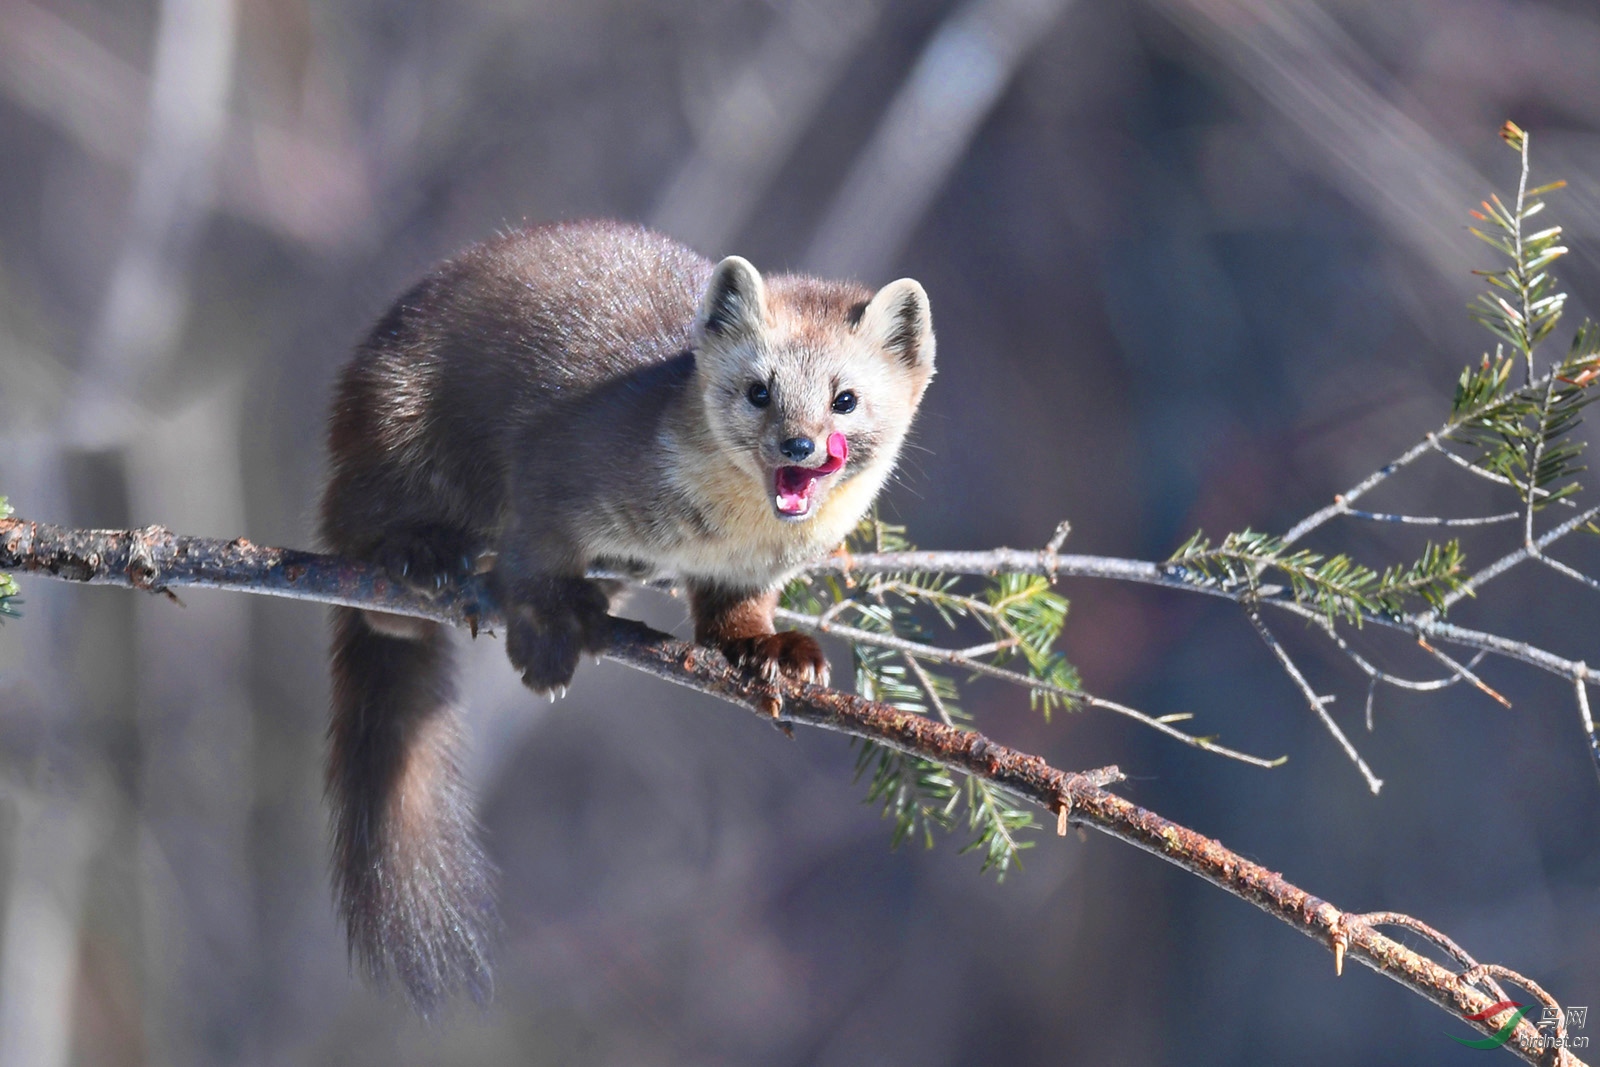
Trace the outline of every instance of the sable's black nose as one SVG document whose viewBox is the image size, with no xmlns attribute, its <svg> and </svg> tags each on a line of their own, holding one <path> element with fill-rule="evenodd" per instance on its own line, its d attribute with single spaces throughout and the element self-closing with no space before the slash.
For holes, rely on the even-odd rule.
<svg viewBox="0 0 1600 1067">
<path fill-rule="evenodd" d="M 802 461 L 811 455 L 815 449 L 815 444 L 810 438 L 802 437 L 793 437 L 782 442 L 779 449 L 783 456 L 795 461 Z"/>
</svg>

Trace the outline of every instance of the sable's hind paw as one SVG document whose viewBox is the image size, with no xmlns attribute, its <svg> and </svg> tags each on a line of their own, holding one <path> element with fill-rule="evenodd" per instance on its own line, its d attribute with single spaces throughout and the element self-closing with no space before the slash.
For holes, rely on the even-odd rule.
<svg viewBox="0 0 1600 1067">
<path fill-rule="evenodd" d="M 387 537 L 379 547 L 376 557 L 394 580 L 425 590 L 440 590 L 448 582 L 459 582 L 475 573 L 477 558 L 484 546 L 480 539 L 448 527 L 423 527 Z"/>
<path fill-rule="evenodd" d="M 829 665 L 819 644 L 809 635 L 794 631 L 735 639 L 722 644 L 722 651 L 736 667 L 760 677 L 769 682 L 776 682 L 781 677 L 791 682 L 827 685 L 829 680 Z"/>
</svg>

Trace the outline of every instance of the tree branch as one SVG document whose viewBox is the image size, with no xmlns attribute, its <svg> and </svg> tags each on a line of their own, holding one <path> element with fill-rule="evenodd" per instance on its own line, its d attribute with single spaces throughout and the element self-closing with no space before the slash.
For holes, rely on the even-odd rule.
<svg viewBox="0 0 1600 1067">
<path fill-rule="evenodd" d="M 613 619 L 605 658 L 753 710 L 785 727 L 796 722 L 868 739 L 974 776 L 1054 812 L 1062 834 L 1069 823 L 1088 826 L 1160 857 L 1274 916 L 1334 952 L 1338 972 L 1348 955 L 1459 1017 L 1483 1011 L 1501 999 L 1495 977 L 1531 991 L 1538 985 L 1499 966 L 1470 964 L 1459 973 L 1376 932 L 1377 923 L 1423 928 L 1425 924 L 1386 912 L 1367 916 L 1342 911 L 1212 840 L 1119 797 L 1104 788 L 1124 778 L 1116 767 L 1071 773 L 971 732 L 814 684 L 772 686 L 736 671 L 715 651 L 686 644 L 636 621 Z M 374 565 L 319 554 L 177 535 L 159 526 L 130 531 L 73 530 L 8 518 L 0 521 L 0 569 L 93 584 L 115 585 L 166 594 L 183 587 L 227 589 L 415 616 L 478 630 L 494 626 L 499 618 L 481 581 L 426 593 L 396 582 Z M 1564 1049 L 1537 1047 L 1537 1030 L 1525 1019 L 1505 1048 L 1530 1063 L 1581 1065 Z M 1110 560 L 1114 571 L 1136 569 L 1152 577 L 1160 573 L 1156 565 Z M 1461 963 L 1472 959 L 1441 934 L 1431 938 Z M 1016 553 L 1041 568 L 1052 553 Z M 1486 1035 L 1494 1032 L 1493 1022 L 1472 1023 Z M 916 553 L 933 559 L 948 554 Z"/>
</svg>

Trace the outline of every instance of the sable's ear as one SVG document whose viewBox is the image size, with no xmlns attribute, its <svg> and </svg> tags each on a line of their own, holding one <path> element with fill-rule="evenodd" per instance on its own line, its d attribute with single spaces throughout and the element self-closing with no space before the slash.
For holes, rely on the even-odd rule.
<svg viewBox="0 0 1600 1067">
<path fill-rule="evenodd" d="M 765 320 L 765 297 L 763 280 L 755 267 L 742 257 L 729 256 L 717 264 L 706 289 L 697 318 L 698 328 L 702 335 L 729 338 L 760 332 Z"/>
<path fill-rule="evenodd" d="M 862 336 L 874 339 L 888 352 L 898 357 L 905 366 L 924 375 L 931 375 L 934 363 L 935 343 L 931 323 L 931 312 L 926 292 L 917 281 L 907 278 L 889 283 L 877 292 L 863 311 L 857 329 Z"/>
</svg>

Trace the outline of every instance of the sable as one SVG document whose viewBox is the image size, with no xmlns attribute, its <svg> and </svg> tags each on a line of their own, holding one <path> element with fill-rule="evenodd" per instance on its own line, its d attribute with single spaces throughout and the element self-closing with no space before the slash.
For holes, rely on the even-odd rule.
<svg viewBox="0 0 1600 1067">
<path fill-rule="evenodd" d="M 638 577 L 669 573 L 688 588 L 697 642 L 718 648 L 743 671 L 767 679 L 827 682 L 827 660 L 810 634 L 774 632 L 777 588 L 801 566 L 830 552 L 861 519 L 890 473 L 934 367 L 934 343 L 926 293 L 904 278 L 874 294 L 855 285 L 761 272 L 738 256 L 714 264 L 666 237 L 623 224 L 590 221 L 520 231 L 469 249 L 418 283 L 381 319 L 340 376 L 330 422 L 330 472 L 322 506 L 323 541 L 344 556 L 380 563 L 394 580 L 437 590 L 482 570 L 503 615 L 508 658 L 535 693 L 564 693 L 581 658 L 608 648 L 615 582 L 589 578 L 591 567 Z M 450 637 L 442 626 L 405 615 L 339 607 L 333 619 L 333 707 L 327 786 L 333 809 L 334 874 L 354 958 L 379 982 L 393 975 L 424 1013 L 458 991 L 488 997 L 493 873 L 477 843 L 470 799 L 461 785 Z"/>
</svg>

